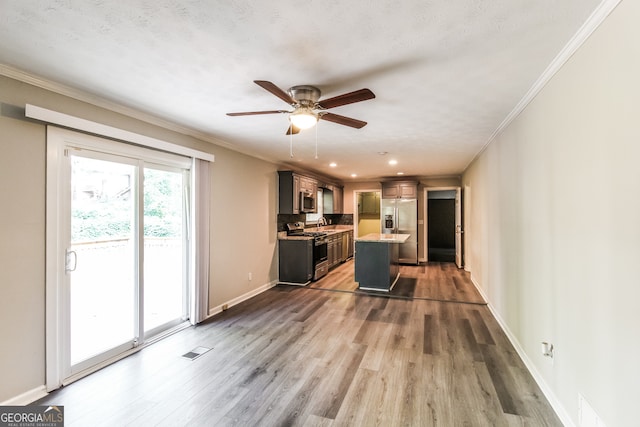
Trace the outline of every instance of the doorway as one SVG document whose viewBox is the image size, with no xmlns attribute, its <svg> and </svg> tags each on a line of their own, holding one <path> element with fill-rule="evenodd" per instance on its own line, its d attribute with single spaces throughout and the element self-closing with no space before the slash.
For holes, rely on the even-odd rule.
<svg viewBox="0 0 640 427">
<path fill-rule="evenodd" d="M 462 229 L 462 220 L 461 191 L 459 187 L 450 187 L 448 188 L 425 188 L 425 232 L 426 254 L 427 261 L 438 262 L 455 262 L 458 268 L 462 268 L 462 243 L 461 239 Z"/>
<path fill-rule="evenodd" d="M 356 190 L 354 193 L 354 211 L 355 217 L 354 219 L 355 237 L 361 237 L 368 234 L 381 232 L 380 213 L 380 202 L 381 192 L 378 190 Z"/>
</svg>

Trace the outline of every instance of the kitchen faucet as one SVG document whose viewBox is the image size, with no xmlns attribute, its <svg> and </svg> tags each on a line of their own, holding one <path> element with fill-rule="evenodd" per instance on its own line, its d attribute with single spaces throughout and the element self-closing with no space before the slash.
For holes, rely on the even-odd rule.
<svg viewBox="0 0 640 427">
<path fill-rule="evenodd" d="M 325 217 L 323 216 L 324 217 L 320 217 L 317 223 L 317 227 L 318 229 L 322 226 L 321 225 L 325 226 L 327 225 L 327 221 Z"/>
</svg>

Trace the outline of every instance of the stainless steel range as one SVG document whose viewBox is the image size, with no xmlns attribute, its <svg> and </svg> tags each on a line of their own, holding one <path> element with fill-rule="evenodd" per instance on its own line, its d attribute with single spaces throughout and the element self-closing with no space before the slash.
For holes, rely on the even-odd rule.
<svg viewBox="0 0 640 427">
<path fill-rule="evenodd" d="M 314 267 L 314 275 L 313 280 L 317 280 L 324 276 L 328 273 L 328 242 L 327 233 L 317 232 L 306 232 L 305 234 L 313 237 L 314 241 L 313 253 Z"/>
<path fill-rule="evenodd" d="M 314 269 L 313 280 L 317 280 L 319 279 L 328 273 L 328 260 L 327 256 L 328 244 L 328 233 L 321 231 L 305 231 L 303 222 L 292 223 L 287 224 L 287 236 L 305 236 L 312 237 L 314 242 L 312 252 L 313 263 Z"/>
</svg>

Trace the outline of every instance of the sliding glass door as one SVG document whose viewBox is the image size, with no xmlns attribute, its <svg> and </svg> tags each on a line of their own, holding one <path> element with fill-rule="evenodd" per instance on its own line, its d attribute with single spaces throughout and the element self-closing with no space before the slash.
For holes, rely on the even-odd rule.
<svg viewBox="0 0 640 427">
<path fill-rule="evenodd" d="M 70 219 L 71 223 L 70 247 L 67 252 L 67 262 L 66 269 L 69 281 L 70 362 L 73 367 L 82 362 L 115 349 L 131 347 L 137 335 L 135 330 L 136 300 L 136 180 L 136 166 L 130 162 L 110 156 L 93 154 L 101 159 L 71 155 Z"/>
<path fill-rule="evenodd" d="M 168 156 L 165 164 L 161 161 L 163 156 L 158 154 L 149 159 L 142 155 L 135 157 L 105 151 L 80 149 L 71 145 L 65 149 L 67 183 L 62 190 L 67 209 L 61 209 L 60 230 L 68 230 L 65 241 L 64 280 L 67 284 L 63 297 L 67 307 L 62 314 L 62 324 L 67 325 L 62 344 L 64 357 L 63 378 L 69 378 L 113 359 L 153 337 L 187 320 L 189 307 L 188 276 L 189 254 L 187 240 L 187 226 L 189 170 Z"/>
<path fill-rule="evenodd" d="M 185 276 L 186 270 L 185 223 L 184 219 L 185 173 L 181 171 L 157 166 L 144 168 L 144 213 L 143 218 L 144 242 L 144 336 L 152 335 L 156 332 L 185 320 L 188 307 L 187 292 Z"/>
</svg>

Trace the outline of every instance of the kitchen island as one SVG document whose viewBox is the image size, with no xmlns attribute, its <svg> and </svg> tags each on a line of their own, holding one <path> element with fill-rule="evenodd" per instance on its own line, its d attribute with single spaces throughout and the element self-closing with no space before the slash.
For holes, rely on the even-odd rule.
<svg viewBox="0 0 640 427">
<path fill-rule="evenodd" d="M 359 283 L 359 289 L 389 292 L 396 283 L 399 277 L 399 244 L 403 243 L 411 236 L 408 234 L 384 234 L 372 233 L 355 239 L 355 281 Z"/>
</svg>

